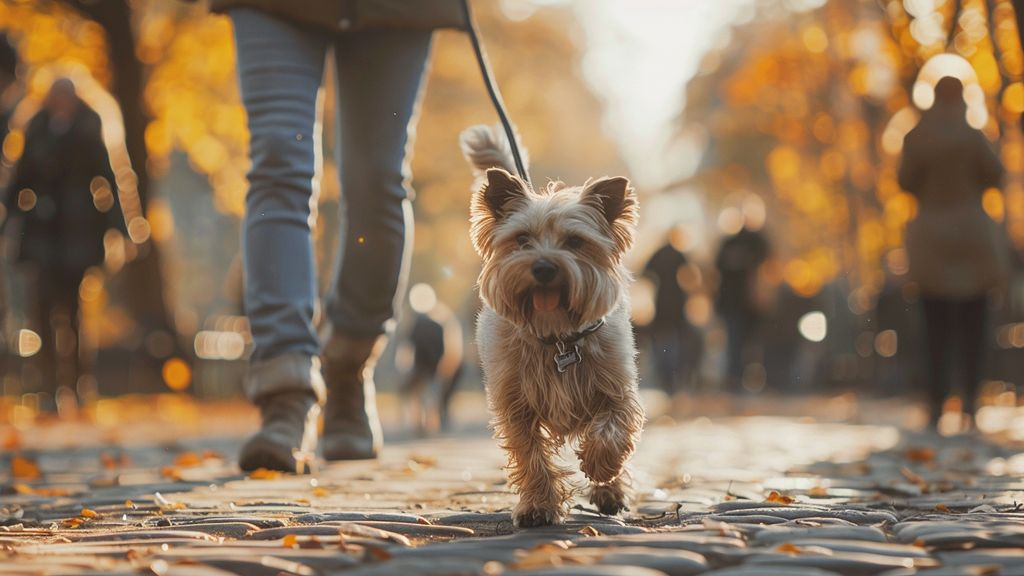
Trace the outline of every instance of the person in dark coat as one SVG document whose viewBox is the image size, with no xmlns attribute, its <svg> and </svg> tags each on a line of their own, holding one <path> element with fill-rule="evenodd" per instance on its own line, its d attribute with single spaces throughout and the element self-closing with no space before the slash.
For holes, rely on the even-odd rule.
<svg viewBox="0 0 1024 576">
<path fill-rule="evenodd" d="M 426 392 L 435 388 L 438 382 L 438 374 L 440 365 L 445 353 L 445 337 L 443 325 L 435 320 L 427 313 L 418 313 L 417 312 L 409 338 L 413 354 L 413 363 L 406 382 L 405 391 L 406 396 L 414 402 L 422 405 L 426 403 Z M 421 434 L 428 428 L 424 418 L 420 417 L 416 423 Z M 420 410 L 420 415 L 426 415 L 426 411 Z"/>
<path fill-rule="evenodd" d="M 954 77 L 944 77 L 935 85 L 935 101 L 932 108 L 924 112 L 919 124 L 905 137 L 899 175 L 899 185 L 918 199 L 916 218 L 907 225 L 906 239 L 910 277 L 919 287 L 925 322 L 930 425 L 937 426 L 946 396 L 953 390 L 951 363 L 962 363 L 963 408 L 968 420 L 974 416 L 988 311 L 988 292 L 1005 280 L 1009 269 L 1008 243 L 1001 229 L 983 210 L 981 199 L 985 190 L 1001 185 L 1005 169 L 983 133 L 968 124 L 962 83 Z"/>
<path fill-rule="evenodd" d="M 79 286 L 87 270 L 104 262 L 104 235 L 109 228 L 125 229 L 117 197 L 115 179 L 102 136 L 100 116 L 78 97 L 73 82 L 60 78 L 51 87 L 40 110 L 30 121 L 25 131 L 24 149 L 7 189 L 4 202 L 8 217 L 4 224 L 16 228 L 17 261 L 30 277 L 33 304 L 28 315 L 32 328 L 43 340 L 38 359 L 43 369 L 47 393 L 55 394 L 59 385 L 75 386 L 78 376 Z M 59 334 L 67 328 L 73 336 L 73 347 L 58 346 Z M 58 381 L 58 371 L 70 369 L 69 376 Z"/>
<path fill-rule="evenodd" d="M 644 275 L 652 279 L 655 285 L 654 315 L 646 330 L 649 335 L 656 376 L 663 391 L 670 396 L 680 391 L 680 385 L 692 371 L 692 367 L 686 364 L 691 355 L 687 351 L 688 336 L 692 328 L 686 316 L 687 293 L 680 282 L 688 264 L 686 256 L 676 246 L 684 243 L 683 230 L 676 228 L 671 232 L 669 240 L 654 253 L 644 267 Z"/>
<path fill-rule="evenodd" d="M 719 284 L 716 302 L 717 313 L 724 322 L 727 336 L 726 365 L 726 385 L 738 390 L 745 369 L 750 360 L 749 355 L 761 317 L 755 294 L 757 275 L 762 265 L 768 258 L 769 248 L 767 240 L 761 231 L 745 224 L 739 231 L 725 239 L 721 244 L 715 263 L 719 278 Z"/>
</svg>

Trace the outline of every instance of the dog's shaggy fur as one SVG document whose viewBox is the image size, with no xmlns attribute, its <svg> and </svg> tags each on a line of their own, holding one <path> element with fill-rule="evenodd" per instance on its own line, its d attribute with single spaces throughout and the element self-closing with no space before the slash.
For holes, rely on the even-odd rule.
<svg viewBox="0 0 1024 576">
<path fill-rule="evenodd" d="M 645 417 L 638 397 L 634 339 L 629 316 L 628 285 L 632 278 L 621 260 L 634 241 L 638 214 L 635 194 L 626 178 L 602 178 L 574 188 L 555 181 L 539 192 L 511 173 L 512 163 L 507 140 L 498 128 L 475 126 L 461 134 L 462 151 L 484 181 L 471 200 L 472 242 L 484 262 L 478 283 L 484 307 L 478 319 L 477 338 L 496 438 L 508 453 L 509 480 L 521 497 L 512 514 L 516 525 L 522 527 L 561 523 L 572 494 L 571 471 L 556 464 L 556 453 L 564 442 L 572 442 L 590 485 L 590 501 L 604 514 L 616 514 L 627 506 L 630 479 L 626 466 L 640 436 Z M 576 342 L 583 359 L 560 374 L 556 366 L 557 340 L 568 340 L 604 319 L 605 325 Z"/>
</svg>

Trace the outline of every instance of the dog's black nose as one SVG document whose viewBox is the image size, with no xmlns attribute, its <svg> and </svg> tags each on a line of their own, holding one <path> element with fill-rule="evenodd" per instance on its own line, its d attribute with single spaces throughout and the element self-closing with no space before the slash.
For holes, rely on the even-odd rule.
<svg viewBox="0 0 1024 576">
<path fill-rule="evenodd" d="M 541 259 L 534 262 L 532 266 L 532 273 L 535 279 L 542 284 L 546 284 L 554 280 L 558 272 L 558 267 L 550 261 L 545 259 Z"/>
</svg>

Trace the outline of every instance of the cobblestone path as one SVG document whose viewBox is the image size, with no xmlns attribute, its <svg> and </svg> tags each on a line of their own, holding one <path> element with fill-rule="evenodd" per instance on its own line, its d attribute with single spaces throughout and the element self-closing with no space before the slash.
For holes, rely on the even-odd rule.
<svg viewBox="0 0 1024 576">
<path fill-rule="evenodd" d="M 747 416 L 652 422 L 634 461 L 639 496 L 631 511 L 619 519 L 599 516 L 580 498 L 568 523 L 559 527 L 516 531 L 508 513 L 515 500 L 504 482 L 503 455 L 484 431 L 452 437 L 391 443 L 380 461 L 333 464 L 301 476 L 260 473 L 242 475 L 231 460 L 238 438 L 192 436 L 171 443 L 43 449 L 8 433 L 0 482 L 0 573 L 209 575 L 220 574 L 516 574 L 790 576 L 839 574 L 1024 575 L 1024 447 L 1007 434 L 941 438 L 883 426 L 825 422 L 808 418 Z M 131 428 L 120 430 L 121 439 L 131 437 Z"/>
</svg>

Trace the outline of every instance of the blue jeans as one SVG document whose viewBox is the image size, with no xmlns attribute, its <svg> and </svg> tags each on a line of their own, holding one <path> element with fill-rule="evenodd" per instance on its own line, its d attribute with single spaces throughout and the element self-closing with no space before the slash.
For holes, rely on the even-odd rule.
<svg viewBox="0 0 1024 576">
<path fill-rule="evenodd" d="M 235 33 L 240 91 L 249 121 L 251 161 L 242 241 L 245 273 L 245 309 L 250 321 L 254 345 L 246 391 L 253 400 L 286 390 L 310 389 L 322 396 L 318 359 L 321 349 L 316 322 L 318 296 L 311 229 L 315 215 L 314 175 L 320 151 L 320 137 L 316 132 L 317 100 L 328 52 L 333 48 L 337 81 L 337 159 L 341 182 L 341 243 L 334 281 L 326 298 L 326 318 L 334 332 L 356 338 L 371 338 L 387 332 L 394 316 L 396 297 L 403 292 L 412 222 L 407 158 L 414 130 L 414 118 L 432 38 L 429 30 L 372 29 L 335 35 L 282 20 L 253 9 L 241 8 L 230 11 Z"/>
</svg>

